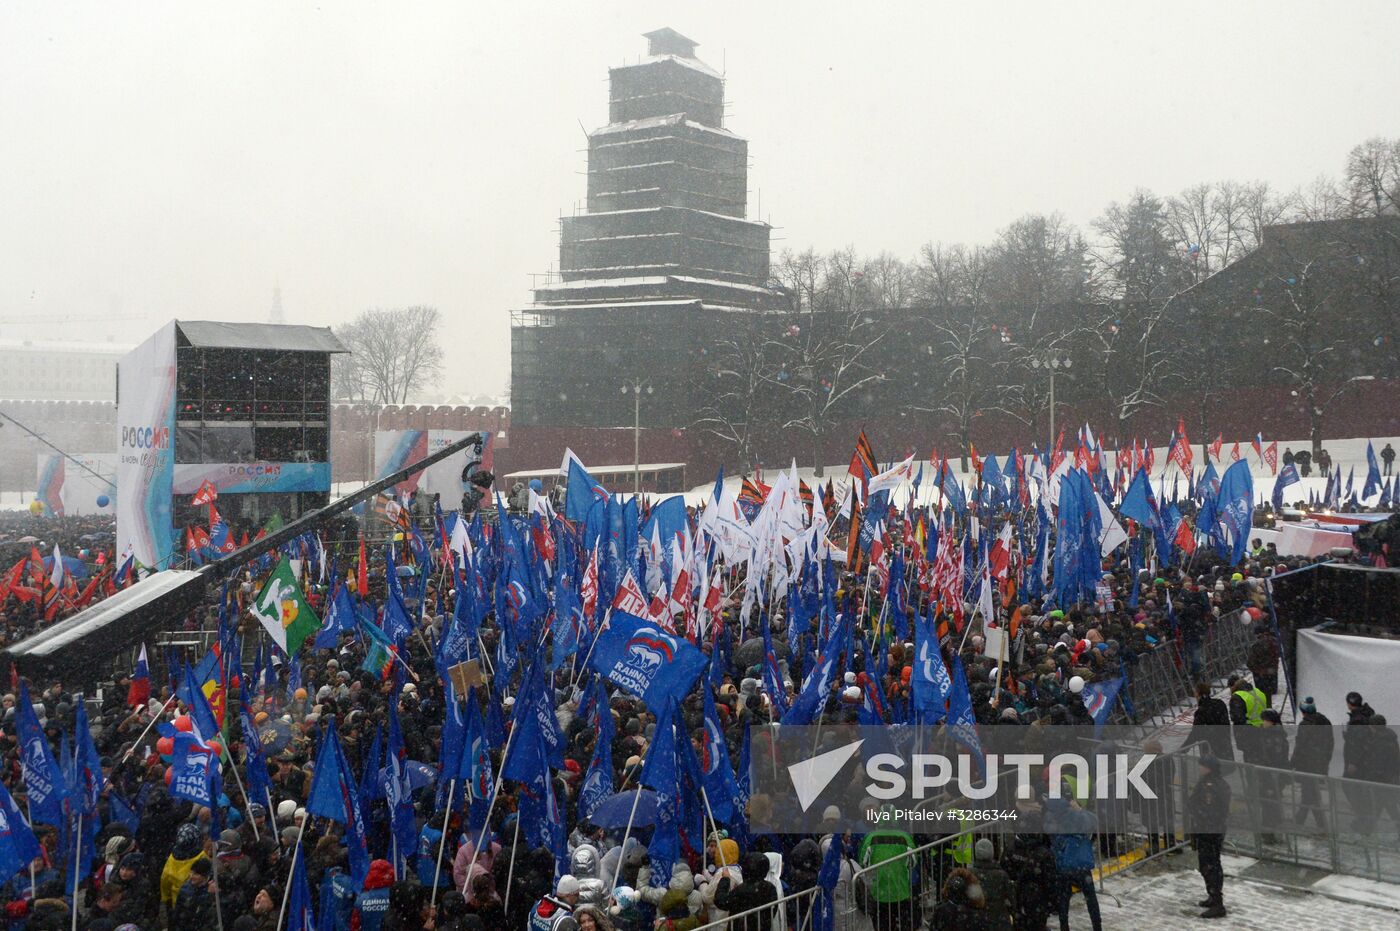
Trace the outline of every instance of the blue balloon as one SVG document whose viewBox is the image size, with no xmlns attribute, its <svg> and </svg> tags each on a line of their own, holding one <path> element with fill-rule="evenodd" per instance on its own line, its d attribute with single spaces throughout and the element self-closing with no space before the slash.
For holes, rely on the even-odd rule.
<svg viewBox="0 0 1400 931">
<path fill-rule="evenodd" d="M 537 478 L 530 480 L 529 487 L 538 494 L 541 494 L 543 490 L 542 481 Z"/>
<path fill-rule="evenodd" d="M 99 495 L 96 500 L 96 505 L 100 508 L 106 508 L 110 503 L 110 498 L 106 495 Z"/>
</svg>

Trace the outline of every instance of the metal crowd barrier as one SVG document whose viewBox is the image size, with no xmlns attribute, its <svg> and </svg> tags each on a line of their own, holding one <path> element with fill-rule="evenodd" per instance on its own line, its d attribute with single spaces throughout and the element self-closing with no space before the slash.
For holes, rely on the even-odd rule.
<svg viewBox="0 0 1400 931">
<path fill-rule="evenodd" d="M 785 895 L 767 905 L 731 914 L 696 927 L 693 931 L 811 931 L 813 925 L 815 904 L 821 888 L 814 887 Z"/>
</svg>

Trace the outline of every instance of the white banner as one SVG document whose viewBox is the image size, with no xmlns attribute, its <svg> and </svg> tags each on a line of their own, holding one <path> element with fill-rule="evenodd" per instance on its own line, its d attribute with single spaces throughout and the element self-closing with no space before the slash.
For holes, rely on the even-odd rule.
<svg viewBox="0 0 1400 931">
<path fill-rule="evenodd" d="M 117 483 L 120 493 L 117 502 L 117 559 L 119 564 L 130 553 L 142 566 L 166 569 L 173 552 L 172 525 L 172 496 L 176 378 L 176 323 L 172 320 L 118 362 L 117 448 Z"/>
<path fill-rule="evenodd" d="M 1334 726 L 1344 725 L 1347 720 L 1346 694 L 1353 691 L 1359 692 L 1367 703 L 1378 712 L 1392 717 L 1400 707 L 1400 678 L 1394 674 L 1400 666 L 1400 641 L 1329 633 L 1306 629 L 1297 632 L 1297 696 L 1300 703 L 1304 697 L 1313 696 L 1319 711 L 1328 717 Z"/>
</svg>

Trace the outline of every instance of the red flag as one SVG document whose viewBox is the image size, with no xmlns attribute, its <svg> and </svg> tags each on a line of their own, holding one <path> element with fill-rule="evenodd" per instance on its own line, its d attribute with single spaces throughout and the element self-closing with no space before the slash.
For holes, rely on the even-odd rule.
<svg viewBox="0 0 1400 931">
<path fill-rule="evenodd" d="M 975 444 L 969 443 L 969 454 L 973 468 L 975 473 L 980 476 L 982 469 L 982 461 L 979 457 L 975 448 Z"/>
<path fill-rule="evenodd" d="M 1269 465 L 1274 475 L 1277 475 L 1278 467 L 1278 449 L 1277 440 L 1275 440 L 1264 450 L 1263 459 L 1265 463 Z"/>
<path fill-rule="evenodd" d="M 1241 458 L 1241 450 L 1238 441 L 1235 441 L 1231 450 L 1231 455 L 1232 461 L 1239 461 Z"/>
<path fill-rule="evenodd" d="M 1064 432 L 1062 427 L 1058 435 L 1051 455 L 1049 472 L 1053 474 L 1065 457 L 1063 450 L 1063 446 Z"/>
<path fill-rule="evenodd" d="M 206 479 L 201 483 L 196 492 L 191 499 L 192 505 L 203 505 L 213 503 L 218 497 L 217 489 L 212 482 Z"/>
<path fill-rule="evenodd" d="M 1183 519 L 1178 526 L 1174 542 L 1182 551 L 1189 554 L 1194 552 L 1196 548 L 1196 543 L 1193 531 L 1189 523 Z"/>
<path fill-rule="evenodd" d="M 1209 454 L 1219 462 L 1221 450 L 1223 446 L 1223 434 L 1218 434 L 1216 439 L 1209 448 Z"/>
<path fill-rule="evenodd" d="M 1186 432 L 1183 419 L 1179 419 L 1176 435 L 1168 455 L 1169 460 L 1175 463 L 1183 474 L 1191 474 L 1193 455 Z"/>
<path fill-rule="evenodd" d="M 366 550 L 363 535 L 361 534 L 359 542 L 359 554 L 357 572 L 357 586 L 360 598 L 365 598 L 368 594 L 368 576 Z"/>
</svg>

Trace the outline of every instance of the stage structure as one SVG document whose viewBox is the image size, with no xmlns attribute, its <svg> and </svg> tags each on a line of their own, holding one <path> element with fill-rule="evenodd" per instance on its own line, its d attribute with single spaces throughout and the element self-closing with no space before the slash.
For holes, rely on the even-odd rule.
<svg viewBox="0 0 1400 931">
<path fill-rule="evenodd" d="M 331 481 L 328 441 L 331 355 L 347 351 L 328 328 L 202 321 L 171 321 L 120 360 L 117 379 L 117 559 L 133 555 L 142 566 L 165 569 L 181 549 L 181 527 L 207 520 L 204 508 L 190 500 L 207 483 L 217 490 L 217 509 L 230 527 L 255 530 L 275 515 L 289 521 L 328 503 Z"/>
</svg>

